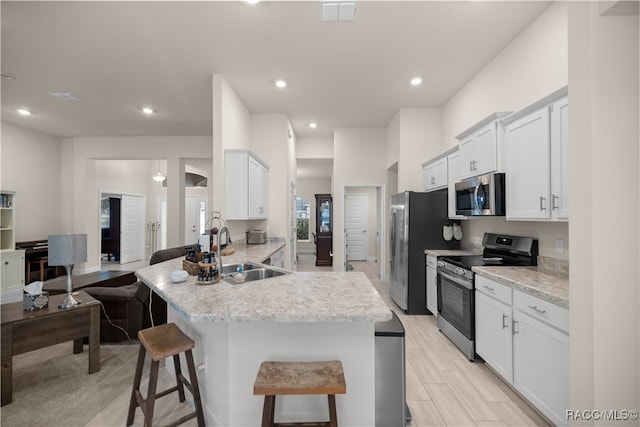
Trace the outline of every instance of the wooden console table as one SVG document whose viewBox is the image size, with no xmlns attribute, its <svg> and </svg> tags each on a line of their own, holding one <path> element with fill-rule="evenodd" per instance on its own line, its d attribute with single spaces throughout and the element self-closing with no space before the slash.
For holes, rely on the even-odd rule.
<svg viewBox="0 0 640 427">
<path fill-rule="evenodd" d="M 79 291 L 77 297 L 82 303 L 70 309 L 61 309 L 57 307 L 64 299 L 66 294 L 50 296 L 48 308 L 34 311 L 23 311 L 23 301 L 13 303 L 3 304 L 1 310 L 1 402 L 2 406 L 12 402 L 12 357 L 16 355 L 67 341 L 73 340 L 73 354 L 83 352 L 83 337 L 89 337 L 88 373 L 92 374 L 100 370 L 100 303 L 85 292 Z"/>
</svg>

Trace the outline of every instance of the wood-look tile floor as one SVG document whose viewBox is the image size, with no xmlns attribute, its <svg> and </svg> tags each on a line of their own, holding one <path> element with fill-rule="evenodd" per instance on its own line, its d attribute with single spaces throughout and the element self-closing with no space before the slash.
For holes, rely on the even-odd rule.
<svg viewBox="0 0 640 427">
<path fill-rule="evenodd" d="M 526 403 L 481 362 L 470 362 L 437 328 L 434 316 L 408 316 L 401 312 L 388 296 L 388 284 L 380 280 L 375 263 L 361 262 L 352 262 L 355 271 L 364 271 L 387 303 L 399 316 L 405 328 L 407 402 L 412 416 L 410 427 L 446 426 L 549 426 L 546 422 Z M 98 427 L 123 425 L 126 418 L 130 394 L 128 389 L 107 408 L 96 415 L 87 426 Z M 177 396 L 170 395 L 162 399 L 162 404 L 158 406 L 154 423 L 161 426 L 191 410 L 190 406 L 177 403 Z M 313 271 L 314 255 L 301 253 L 298 259 L 302 271 Z M 172 385 L 172 378 L 161 368 L 160 373 L 160 384 Z M 137 410 L 134 426 L 143 426 L 141 411 Z M 195 419 L 182 425 L 197 426 Z"/>
</svg>

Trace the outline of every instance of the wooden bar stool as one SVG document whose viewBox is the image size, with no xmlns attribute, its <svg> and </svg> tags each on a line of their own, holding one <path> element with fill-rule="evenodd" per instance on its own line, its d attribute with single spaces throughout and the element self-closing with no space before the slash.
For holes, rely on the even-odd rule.
<svg viewBox="0 0 640 427">
<path fill-rule="evenodd" d="M 175 426 L 197 417 L 198 427 L 204 427 L 205 423 L 194 362 L 191 350 L 195 345 L 193 340 L 186 335 L 173 323 L 163 325 L 138 331 L 140 347 L 126 424 L 128 427 L 133 424 L 136 407 L 140 406 L 145 418 L 145 426 L 152 427 L 155 399 L 177 391 L 180 403 L 185 401 L 184 386 L 192 393 L 194 399 L 195 411 L 180 418 L 168 425 Z M 173 356 L 177 385 L 157 394 L 156 389 L 158 377 L 159 362 L 169 356 Z M 140 386 L 146 351 L 149 352 L 152 361 L 147 395 L 146 399 L 141 395 Z M 185 352 L 191 383 L 182 375 L 179 354 Z"/>
<path fill-rule="evenodd" d="M 262 419 L 262 427 L 287 426 L 324 427 L 338 427 L 336 408 L 335 394 L 346 394 L 346 385 L 341 361 L 292 362 L 264 361 L 260 366 L 254 386 L 254 395 L 265 395 Z M 329 417 L 329 422 L 274 423 L 275 404 L 277 395 L 288 395 L 323 394 L 328 395 Z"/>
</svg>

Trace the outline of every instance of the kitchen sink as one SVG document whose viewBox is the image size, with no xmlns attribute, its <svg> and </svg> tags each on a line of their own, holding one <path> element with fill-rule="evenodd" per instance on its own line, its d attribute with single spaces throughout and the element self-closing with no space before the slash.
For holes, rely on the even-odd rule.
<svg viewBox="0 0 640 427">
<path fill-rule="evenodd" d="M 266 266 L 262 264 L 252 263 L 240 263 L 236 264 L 222 265 L 222 279 L 227 282 L 233 284 L 259 280 L 290 274 L 290 272 Z M 234 276 L 239 266 L 242 266 L 245 274 L 244 279 L 237 280 Z"/>
<path fill-rule="evenodd" d="M 228 274 L 235 273 L 241 265 L 243 271 L 249 271 L 255 269 L 264 268 L 266 265 L 250 262 L 244 262 L 246 263 L 223 264 L 221 274 L 224 276 Z"/>
</svg>

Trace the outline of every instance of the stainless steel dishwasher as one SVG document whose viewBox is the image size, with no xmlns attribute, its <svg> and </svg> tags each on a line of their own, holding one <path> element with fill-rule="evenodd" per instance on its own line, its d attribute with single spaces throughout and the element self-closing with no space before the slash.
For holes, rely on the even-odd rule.
<svg viewBox="0 0 640 427">
<path fill-rule="evenodd" d="M 397 314 L 393 313 L 393 319 L 383 322 L 375 322 L 375 390 L 376 394 L 375 417 L 376 427 L 404 427 L 411 418 L 406 402 L 405 340 L 405 330 Z"/>
</svg>

